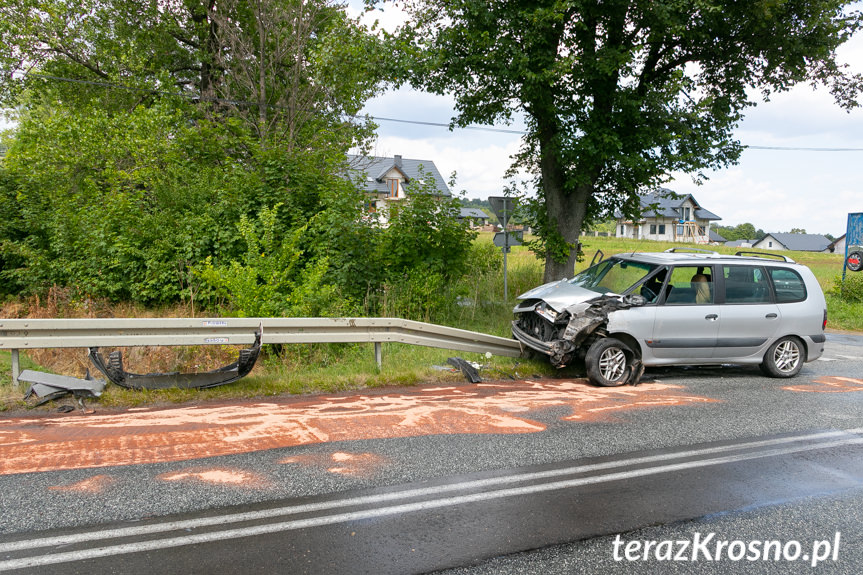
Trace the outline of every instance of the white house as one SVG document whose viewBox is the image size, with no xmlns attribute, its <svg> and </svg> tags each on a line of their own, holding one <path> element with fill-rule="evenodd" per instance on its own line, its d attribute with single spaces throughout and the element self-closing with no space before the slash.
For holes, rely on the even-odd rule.
<svg viewBox="0 0 863 575">
<path fill-rule="evenodd" d="M 388 205 L 392 202 L 404 201 L 422 181 L 430 181 L 433 185 L 434 193 L 440 197 L 451 197 L 452 194 L 446 182 L 433 162 L 429 160 L 404 159 L 400 154 L 390 157 L 377 157 L 349 155 L 348 160 L 350 177 L 367 195 L 367 208 L 369 212 L 377 213 L 382 225 L 387 225 Z"/>
<path fill-rule="evenodd" d="M 846 250 L 846 235 L 848 234 L 844 234 L 838 238 L 831 243 L 827 250 L 832 253 L 836 253 L 844 255 Z"/>
<path fill-rule="evenodd" d="M 832 242 L 824 236 L 819 234 L 775 233 L 770 233 L 753 245 L 754 249 L 785 250 L 821 252 L 827 251 Z"/>
<path fill-rule="evenodd" d="M 617 214 L 616 237 L 620 237 L 677 242 L 691 242 L 705 244 L 711 243 L 710 222 L 720 220 L 720 217 L 703 208 L 691 194 L 679 195 L 668 189 L 663 188 L 654 192 L 643 195 L 640 199 L 641 217 L 636 220 L 625 219 L 619 211 Z"/>
</svg>

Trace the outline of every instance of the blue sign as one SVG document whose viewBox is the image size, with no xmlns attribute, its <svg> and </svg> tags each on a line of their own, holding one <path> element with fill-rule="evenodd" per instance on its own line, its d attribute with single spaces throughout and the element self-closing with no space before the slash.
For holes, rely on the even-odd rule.
<svg viewBox="0 0 863 575">
<path fill-rule="evenodd" d="M 848 218 L 845 245 L 845 258 L 843 268 L 843 280 L 844 280 L 846 269 L 853 271 L 859 271 L 863 270 L 863 236 L 863 212 L 859 213 L 849 213 Z"/>
</svg>

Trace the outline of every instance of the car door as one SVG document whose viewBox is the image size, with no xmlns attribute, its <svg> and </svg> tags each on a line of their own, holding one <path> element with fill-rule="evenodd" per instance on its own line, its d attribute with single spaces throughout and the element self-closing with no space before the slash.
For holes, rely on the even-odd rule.
<svg viewBox="0 0 863 575">
<path fill-rule="evenodd" d="M 735 359 L 763 353 L 780 325 L 781 312 L 777 304 L 764 267 L 759 265 L 723 265 L 719 285 L 720 316 L 718 336 L 714 358 L 731 361 Z"/>
<path fill-rule="evenodd" d="M 688 360 L 702 360 L 711 358 L 718 338 L 719 320 L 719 307 L 715 302 L 714 266 L 679 265 L 674 267 L 663 289 L 663 293 L 656 308 L 653 335 L 645 344 L 656 361 L 650 363 L 684 363 Z"/>
</svg>

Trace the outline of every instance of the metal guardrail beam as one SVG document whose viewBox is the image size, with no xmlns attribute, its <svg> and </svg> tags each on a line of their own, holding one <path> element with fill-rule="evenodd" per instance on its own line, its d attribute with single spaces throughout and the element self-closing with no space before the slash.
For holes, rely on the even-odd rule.
<svg viewBox="0 0 863 575">
<path fill-rule="evenodd" d="M 520 345 L 516 340 L 454 328 L 395 318 L 111 318 L 107 319 L 0 319 L 0 349 L 13 350 L 13 380 L 17 379 L 17 350 L 47 348 L 162 346 L 185 345 L 248 345 L 254 341 L 254 335 L 259 326 L 263 325 L 263 344 L 328 343 L 375 343 L 376 358 L 380 366 L 380 344 L 390 342 L 514 357 L 521 355 Z"/>
</svg>

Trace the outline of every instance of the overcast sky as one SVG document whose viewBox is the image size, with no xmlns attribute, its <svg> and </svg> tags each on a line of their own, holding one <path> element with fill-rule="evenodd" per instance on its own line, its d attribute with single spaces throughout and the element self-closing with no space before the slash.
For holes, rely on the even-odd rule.
<svg viewBox="0 0 863 575">
<path fill-rule="evenodd" d="M 855 148 L 861 151 L 794 151 L 749 149 L 744 151 L 738 165 L 709 174 L 709 181 L 697 187 L 686 174 L 678 174 L 668 187 L 679 193 L 692 193 L 700 205 L 723 218 L 718 224 L 731 226 L 748 222 L 767 232 L 787 232 L 800 227 L 811 233 L 827 233 L 838 236 L 845 233 L 848 213 L 863 211 L 863 108 L 848 113 L 839 108 L 826 90 L 815 91 L 807 85 L 772 97 L 771 101 L 750 109 L 735 134 L 744 145 L 815 148 Z M 503 175 L 510 163 L 510 156 L 519 149 L 520 136 L 502 133 L 420 126 L 380 120 L 376 152 L 379 156 L 399 154 L 406 158 L 431 160 L 447 178 L 454 170 L 457 174 L 456 191 L 465 190 L 469 198 L 482 198 L 501 194 L 506 181 Z M 403 89 L 385 94 L 369 102 L 364 111 L 371 116 L 447 124 L 454 114 L 450 98 Z M 863 32 L 840 48 L 840 60 L 849 64 L 855 72 L 863 72 L 863 36 Z M 388 5 L 384 12 L 374 13 L 384 26 L 396 26 L 402 17 Z"/>
</svg>

